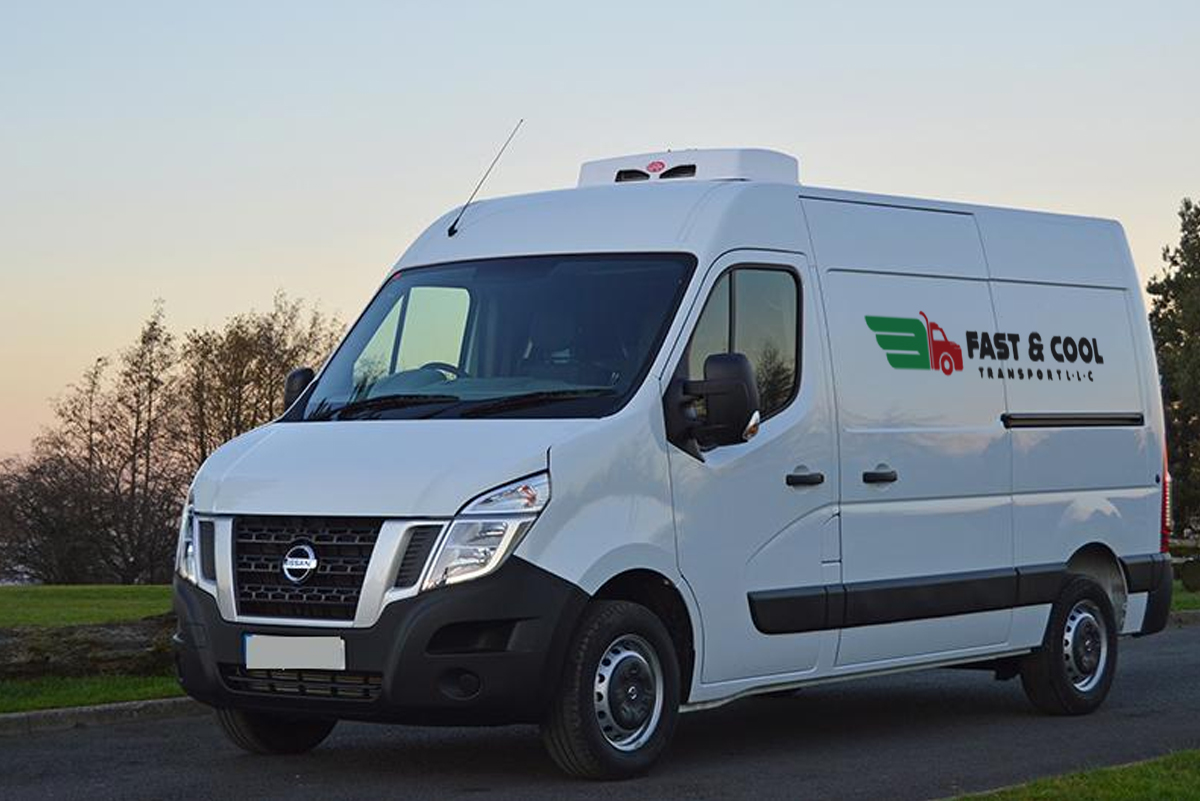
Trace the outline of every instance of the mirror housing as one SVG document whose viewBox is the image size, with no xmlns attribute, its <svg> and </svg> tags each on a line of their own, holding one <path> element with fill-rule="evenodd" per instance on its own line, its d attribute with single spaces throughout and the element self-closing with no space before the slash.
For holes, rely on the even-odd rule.
<svg viewBox="0 0 1200 801">
<path fill-rule="evenodd" d="M 668 439 L 696 458 L 703 459 L 701 448 L 737 444 L 747 441 L 757 433 L 760 418 L 758 393 L 752 365 L 743 353 L 708 355 L 704 365 L 705 378 L 700 381 L 674 380 L 666 396 Z M 702 418 L 696 414 L 696 401 L 703 401 L 704 413 Z"/>
<path fill-rule="evenodd" d="M 312 382 L 315 376 L 314 369 L 307 367 L 302 367 L 293 370 L 286 376 L 283 401 L 285 412 L 293 406 Z"/>
</svg>

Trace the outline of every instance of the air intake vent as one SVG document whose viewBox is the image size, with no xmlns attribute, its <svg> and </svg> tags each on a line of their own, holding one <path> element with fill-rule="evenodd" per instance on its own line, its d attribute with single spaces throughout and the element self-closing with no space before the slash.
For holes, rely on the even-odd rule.
<svg viewBox="0 0 1200 801">
<path fill-rule="evenodd" d="M 201 576 L 208 581 L 216 581 L 215 557 L 215 525 L 213 521 L 202 520 L 199 525 Z"/>
<path fill-rule="evenodd" d="M 395 586 L 399 588 L 406 588 L 414 586 L 420 578 L 434 544 L 443 527 L 436 525 L 414 526 L 409 533 L 409 538 L 397 574 Z"/>
<path fill-rule="evenodd" d="M 382 674 L 375 672 L 349 671 L 334 672 L 311 670 L 249 670 L 239 665 L 221 664 L 220 669 L 222 678 L 227 688 L 233 692 L 243 694 L 301 697 L 307 699 L 320 699 L 350 701 L 374 701 L 380 696 L 382 684 Z"/>
<path fill-rule="evenodd" d="M 695 177 L 696 173 L 696 165 L 691 164 L 681 165 L 669 169 L 663 172 L 659 177 L 660 180 L 679 178 L 686 178 Z"/>
<path fill-rule="evenodd" d="M 632 155 L 583 163 L 580 171 L 579 186 L 593 186 L 632 182 L 653 182 L 665 180 L 728 180 L 799 184 L 799 164 L 794 157 L 780 152 L 758 149 L 697 149 Z"/>
<path fill-rule="evenodd" d="M 620 183 L 634 181 L 646 181 L 650 179 L 650 174 L 642 170 L 626 169 L 617 171 L 615 182 Z"/>
</svg>

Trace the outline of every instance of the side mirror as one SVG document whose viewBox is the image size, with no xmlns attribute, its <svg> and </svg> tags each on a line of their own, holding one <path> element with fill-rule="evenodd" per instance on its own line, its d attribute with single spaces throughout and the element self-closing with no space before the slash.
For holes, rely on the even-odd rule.
<svg viewBox="0 0 1200 801">
<path fill-rule="evenodd" d="M 759 396 L 752 366 L 745 354 L 711 354 L 705 361 L 704 370 L 705 378 L 701 381 L 675 380 L 666 397 L 668 438 L 693 456 L 703 458 L 699 446 L 718 446 L 735 444 L 747 441 L 757 433 L 759 422 Z M 703 405 L 703 413 L 699 416 L 694 412 L 699 400 Z"/>
<path fill-rule="evenodd" d="M 314 370 L 308 367 L 293 369 L 286 378 L 284 392 L 284 409 L 285 413 L 297 401 L 314 379 L 315 375 Z"/>
</svg>

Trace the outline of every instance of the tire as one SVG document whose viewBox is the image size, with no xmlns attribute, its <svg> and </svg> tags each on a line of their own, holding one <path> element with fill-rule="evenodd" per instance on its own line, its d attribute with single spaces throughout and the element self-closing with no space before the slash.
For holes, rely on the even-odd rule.
<svg viewBox="0 0 1200 801">
<path fill-rule="evenodd" d="M 285 717 L 265 713 L 234 709 L 218 709 L 216 713 L 219 724 L 226 735 L 235 745 L 251 753 L 263 755 L 296 754 L 308 752 L 323 742 L 336 725 L 336 720 Z"/>
<path fill-rule="evenodd" d="M 680 694 L 680 671 L 672 640 L 660 619 L 644 606 L 624 601 L 594 601 L 586 608 L 566 655 L 562 677 L 542 726 L 542 740 L 550 756 L 565 773 L 578 778 L 614 780 L 632 777 L 648 770 L 667 746 L 677 723 Z"/>
<path fill-rule="evenodd" d="M 1033 705 L 1049 715 L 1081 715 L 1093 712 L 1103 703 L 1111 687 L 1117 663 L 1117 630 L 1111 602 L 1105 590 L 1091 578 L 1075 576 L 1070 578 L 1053 607 L 1042 647 L 1022 660 L 1020 671 L 1022 686 Z"/>
</svg>

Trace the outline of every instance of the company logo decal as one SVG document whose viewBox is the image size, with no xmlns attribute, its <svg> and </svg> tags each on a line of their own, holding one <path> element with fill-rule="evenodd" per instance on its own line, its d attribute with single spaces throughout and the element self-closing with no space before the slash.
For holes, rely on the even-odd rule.
<svg viewBox="0 0 1200 801">
<path fill-rule="evenodd" d="M 306 580 L 317 570 L 318 562 L 315 552 L 311 546 L 304 543 L 293 545 L 286 553 L 282 562 L 282 570 L 284 577 L 294 584 L 301 584 Z"/>
<path fill-rule="evenodd" d="M 1019 334 L 970 330 L 965 332 L 968 359 L 975 361 L 997 361 L 1000 365 L 975 365 L 981 379 L 993 379 L 1094 382 L 1094 370 L 1084 367 L 1105 364 L 1095 337 L 1052 336 L 1047 347 L 1038 331 L 1028 335 L 1024 352 L 1029 366 L 1011 363 L 1022 362 L 1022 338 Z M 961 345 L 949 339 L 944 329 L 929 320 L 924 312 L 919 312 L 920 318 L 866 316 L 865 320 L 893 369 L 938 370 L 948 376 L 965 369 Z M 1045 364 L 1047 350 L 1057 365 Z"/>
<path fill-rule="evenodd" d="M 877 342 L 887 354 L 888 363 L 895 369 L 938 369 L 948 376 L 963 369 L 962 346 L 949 340 L 944 330 L 935 323 L 930 322 L 924 312 L 918 312 L 925 322 L 919 319 L 875 316 L 865 316 L 869 328 L 876 333 Z"/>
</svg>

